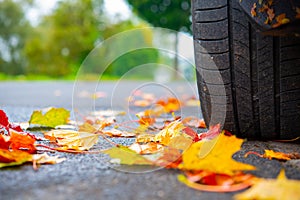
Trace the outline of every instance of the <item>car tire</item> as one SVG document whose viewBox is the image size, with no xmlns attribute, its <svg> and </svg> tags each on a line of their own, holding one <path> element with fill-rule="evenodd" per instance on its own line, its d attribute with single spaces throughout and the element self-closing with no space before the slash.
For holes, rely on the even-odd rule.
<svg viewBox="0 0 300 200">
<path fill-rule="evenodd" d="M 243 138 L 278 139 L 292 139 L 300 136 L 300 37 L 279 37 L 264 35 L 241 9 L 238 0 L 192 0 L 192 14 L 195 57 L 197 73 L 197 81 L 203 116 L 207 125 L 213 125 L 219 123 L 223 124 L 223 128 Z M 216 73 L 220 74 L 222 81 L 210 81 L 209 77 L 217 77 Z M 208 55 L 214 63 L 204 61 L 204 57 Z M 222 122 L 222 116 L 212 118 L 212 115 L 222 115 L 222 111 L 226 114 Z M 224 88 L 225 93 L 218 92 L 220 87 Z M 220 99 L 226 99 L 222 102 Z"/>
</svg>

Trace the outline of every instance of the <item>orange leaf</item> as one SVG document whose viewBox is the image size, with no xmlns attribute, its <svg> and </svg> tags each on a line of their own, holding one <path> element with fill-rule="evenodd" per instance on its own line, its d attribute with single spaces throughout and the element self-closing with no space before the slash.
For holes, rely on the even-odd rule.
<svg viewBox="0 0 300 200">
<path fill-rule="evenodd" d="M 35 139 L 34 139 L 28 135 L 24 135 L 14 131 L 15 130 L 10 130 L 10 135 L 11 133 L 10 139 L 11 145 L 10 143 L 10 148 L 14 150 L 24 150 L 30 153 L 34 153 L 36 152 L 36 148 L 34 144 L 35 143 Z"/>
<path fill-rule="evenodd" d="M 32 157 L 32 155 L 26 152 L 18 150 L 11 151 L 4 149 L 0 149 L 0 163 L 8 163 L 17 162 L 15 163 L 22 162 L 31 161 Z"/>
<path fill-rule="evenodd" d="M 253 17 L 257 16 L 256 9 L 257 6 L 256 3 L 254 3 L 251 9 L 251 16 Z"/>
<path fill-rule="evenodd" d="M 284 13 L 281 14 L 276 17 L 276 20 L 278 22 L 271 27 L 276 28 L 282 25 L 290 22 L 290 21 L 287 17 L 286 19 L 286 14 Z"/>
</svg>

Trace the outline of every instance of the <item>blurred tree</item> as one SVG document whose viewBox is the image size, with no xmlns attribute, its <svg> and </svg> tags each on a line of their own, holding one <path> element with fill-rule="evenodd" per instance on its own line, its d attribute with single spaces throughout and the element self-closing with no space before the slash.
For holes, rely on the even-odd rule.
<svg viewBox="0 0 300 200">
<path fill-rule="evenodd" d="M 151 0 L 153 1 L 145 0 L 126 0 L 132 7 L 134 12 L 137 13 L 138 16 L 147 21 L 151 24 L 156 27 L 160 27 L 175 30 L 175 37 L 174 46 L 176 54 L 174 61 L 174 66 L 176 72 L 178 69 L 178 59 L 177 55 L 178 49 L 178 36 L 177 31 L 191 32 L 191 23 L 190 16 L 191 0 Z M 178 76 L 175 74 L 175 78 Z"/>
<path fill-rule="evenodd" d="M 29 0 L 20 0 L 16 1 L 10 0 L 1 0 L 0 3 L 0 65 L 0 71 L 8 74 L 15 75 L 24 73 L 26 62 L 25 58 L 21 51 L 24 45 L 25 40 L 31 31 L 31 27 L 28 21 L 25 16 L 23 8 L 25 8 L 27 4 L 33 3 Z"/>
<path fill-rule="evenodd" d="M 55 76 L 64 76 L 76 72 L 81 63 L 87 55 L 94 47 L 97 41 L 101 36 L 100 27 L 101 29 L 101 16 L 103 5 L 103 0 L 66 0 L 64 1 L 59 1 L 55 10 L 49 15 L 44 17 L 40 25 L 36 28 L 36 32 L 32 35 L 33 37 L 26 43 L 25 52 L 29 60 L 28 73 L 37 73 Z"/>
</svg>

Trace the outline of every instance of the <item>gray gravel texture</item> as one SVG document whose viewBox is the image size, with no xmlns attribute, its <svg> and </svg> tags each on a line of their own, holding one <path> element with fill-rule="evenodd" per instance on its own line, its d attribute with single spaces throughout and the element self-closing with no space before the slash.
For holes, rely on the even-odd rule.
<svg viewBox="0 0 300 200">
<path fill-rule="evenodd" d="M 0 170 L 0 200 L 13 199 L 70 199 L 74 200 L 79 199 L 149 199 L 204 199 L 231 199 L 235 193 L 218 193 L 202 192 L 189 188 L 177 180 L 177 175 L 181 173 L 180 171 L 163 169 L 140 173 L 132 173 L 116 170 L 116 165 L 110 164 L 108 155 L 102 154 L 69 154 L 56 152 L 49 155 L 59 155 L 68 159 L 60 164 L 52 165 L 43 165 L 36 171 L 33 170 L 31 165 L 27 164 L 17 167 L 4 168 Z M 246 141 L 243 145 L 243 149 L 234 155 L 234 159 L 256 166 L 258 170 L 250 172 L 258 176 L 268 178 L 275 178 L 279 172 L 281 168 L 285 168 L 287 177 L 300 180 L 300 160 L 295 160 L 284 162 L 273 160 L 269 160 L 253 155 L 249 155 L 248 158 L 244 158 L 244 154 L 249 151 L 255 151 L 259 153 L 263 153 L 264 149 L 271 149 L 276 151 L 291 152 L 296 152 L 300 153 L 300 145 L 296 144 L 258 141 Z M 0 105 L 0 109 L 4 109 L 7 113 L 11 122 L 17 122 L 28 121 L 31 114 L 34 109 L 44 108 L 42 104 L 29 104 L 29 98 L 24 96 L 24 100 L 28 99 L 28 105 L 22 104 L 21 100 L 15 102 L 9 101 L 14 97 L 7 95 L 10 97 L 1 96 Z M 98 143 L 94 149 L 108 148 L 109 144 L 100 138 Z M 115 142 L 123 144 L 130 144 L 133 139 L 119 139 L 112 140 Z M 71 109 L 71 105 L 57 100 L 57 105 L 64 104 L 66 108 Z M 47 100 L 46 106 L 51 103 L 48 96 L 42 97 Z M 9 84 L 4 87 L 9 87 Z"/>
</svg>

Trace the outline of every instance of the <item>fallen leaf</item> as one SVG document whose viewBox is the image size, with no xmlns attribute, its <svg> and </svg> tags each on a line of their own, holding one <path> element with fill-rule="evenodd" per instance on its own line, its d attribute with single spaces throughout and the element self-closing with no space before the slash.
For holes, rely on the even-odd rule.
<svg viewBox="0 0 300 200">
<path fill-rule="evenodd" d="M 237 136 L 227 136 L 223 133 L 213 139 L 206 141 L 205 140 L 193 143 L 190 148 L 183 152 L 183 162 L 180 168 L 186 170 L 207 170 L 211 171 L 215 173 L 221 173 L 229 175 L 233 175 L 235 171 L 248 170 L 254 170 L 255 168 L 254 166 L 246 164 L 233 160 L 232 157 L 233 154 L 240 150 L 243 140 L 235 137 Z"/>
<path fill-rule="evenodd" d="M 8 135 L 9 135 L 9 129 L 11 129 L 19 132 L 23 132 L 22 128 L 18 125 L 17 125 L 10 123 L 6 114 L 3 110 L 0 109 L 0 128 L 2 127 L 6 130 Z M 1 131 L 0 133 L 1 135 Z"/>
<path fill-rule="evenodd" d="M 136 115 L 139 117 L 139 122 L 142 126 L 143 125 L 149 126 L 154 124 L 156 120 L 155 121 L 155 117 L 151 114 L 153 113 L 152 110 L 145 110 L 143 114 L 144 115 L 138 116 L 140 115 Z"/>
<path fill-rule="evenodd" d="M 10 133 L 11 135 L 9 140 L 10 142 L 9 148 L 13 150 L 22 150 L 26 151 L 30 153 L 34 153 L 36 152 L 36 148 L 34 144 L 36 140 L 30 136 L 29 135 L 21 134 L 13 130 L 10 130 Z"/>
<path fill-rule="evenodd" d="M 197 128 L 206 128 L 206 127 L 205 123 L 203 119 L 199 119 L 199 118 L 192 116 L 191 116 L 184 118 L 182 121 L 182 122 L 185 126 L 189 126 Z"/>
<path fill-rule="evenodd" d="M 244 174 L 240 172 L 232 175 L 231 176 L 226 174 L 219 174 L 213 173 L 209 171 L 201 171 L 191 174 L 187 174 L 187 177 L 183 175 L 179 175 L 178 178 L 179 181 L 192 188 L 203 191 L 214 192 L 233 192 L 248 188 L 249 187 L 254 183 L 254 179 L 257 179 L 252 175 L 248 174 Z"/>
<path fill-rule="evenodd" d="M 290 22 L 290 21 L 287 17 L 286 19 L 286 14 L 284 13 L 281 14 L 276 17 L 276 19 L 277 23 L 271 26 L 274 28 L 276 28 L 284 24 L 286 24 Z"/>
<path fill-rule="evenodd" d="M 179 100 L 175 98 L 171 98 L 171 97 L 167 99 L 167 101 L 162 100 L 158 100 L 155 104 L 163 107 L 163 108 L 165 112 L 165 113 L 169 113 L 179 110 L 181 106 L 181 104 Z"/>
<path fill-rule="evenodd" d="M 210 129 L 206 132 L 200 134 L 199 136 L 199 140 L 207 140 L 212 139 L 216 137 L 220 134 L 221 130 L 220 128 L 220 124 L 215 125 L 208 128 Z"/>
<path fill-rule="evenodd" d="M 238 200 L 251 199 L 265 199 L 280 200 L 285 199 L 289 200 L 294 199 L 300 199 L 300 181 L 298 180 L 291 180 L 287 179 L 283 170 L 282 169 L 277 178 L 278 179 L 261 179 L 249 189 L 242 193 L 238 194 L 234 196 L 234 199 Z"/>
<path fill-rule="evenodd" d="M 9 123 L 8 118 L 6 114 L 3 110 L 0 110 L 0 125 L 2 125 L 4 127 L 8 127 Z"/>
<path fill-rule="evenodd" d="M 134 143 L 128 147 L 130 149 L 136 152 L 137 153 L 142 155 L 147 154 L 152 154 L 157 153 L 163 150 L 165 148 L 160 144 L 152 142 L 145 144 Z"/>
<path fill-rule="evenodd" d="M 33 112 L 29 121 L 30 124 L 40 125 L 42 126 L 51 127 L 53 128 L 59 125 L 66 124 L 70 116 L 70 111 L 67 110 L 63 108 L 50 108 L 49 111 L 48 109 L 44 115 L 41 110 L 37 110 Z"/>
<path fill-rule="evenodd" d="M 169 147 L 180 150 L 184 151 L 184 150 L 188 149 L 193 142 L 193 139 L 189 138 L 191 137 L 186 137 L 186 136 L 182 134 L 183 135 L 179 135 L 172 138 L 171 139 L 168 145 L 168 147 Z"/>
<path fill-rule="evenodd" d="M 153 165 L 153 163 L 145 158 L 141 155 L 132 150 L 127 147 L 121 146 L 117 147 L 114 147 L 110 149 L 103 151 L 103 153 L 108 154 L 111 158 L 118 159 L 119 163 L 119 164 L 134 165 Z"/>
<path fill-rule="evenodd" d="M 265 153 L 262 155 L 256 152 L 252 152 L 252 151 L 246 153 L 245 156 L 246 157 L 251 154 L 257 155 L 257 156 L 269 159 L 271 160 L 272 159 L 283 160 L 285 161 L 293 159 L 300 159 L 300 154 L 298 153 L 290 153 L 276 152 L 272 150 L 265 150 Z"/>
<path fill-rule="evenodd" d="M 182 130 L 185 128 L 181 121 L 177 120 L 173 122 L 172 122 L 168 125 L 162 130 L 157 134 L 156 133 L 155 138 L 154 136 L 155 141 L 159 142 L 164 145 L 168 145 L 171 139 L 181 134 L 182 134 Z"/>
<path fill-rule="evenodd" d="M 164 149 L 161 156 L 153 162 L 157 165 L 160 166 L 161 166 L 165 168 L 178 168 L 178 167 L 182 161 L 182 155 L 180 150 L 175 148 L 169 147 L 165 148 Z"/>
<path fill-rule="evenodd" d="M 12 151 L 4 149 L 0 149 L 0 168 L 5 167 L 11 166 L 20 165 L 24 163 L 32 160 L 32 155 L 26 152 L 17 150 Z"/>
<path fill-rule="evenodd" d="M 67 149 L 71 149 L 83 151 L 84 150 L 89 150 L 92 146 L 98 142 L 98 135 L 96 134 L 84 132 L 80 132 L 71 130 L 54 130 L 44 133 L 45 137 L 50 139 L 51 140 L 55 139 L 57 145 L 62 146 Z"/>
<path fill-rule="evenodd" d="M 256 3 L 254 3 L 251 9 L 251 16 L 253 17 L 257 16 L 256 9 L 257 6 Z"/>
</svg>

